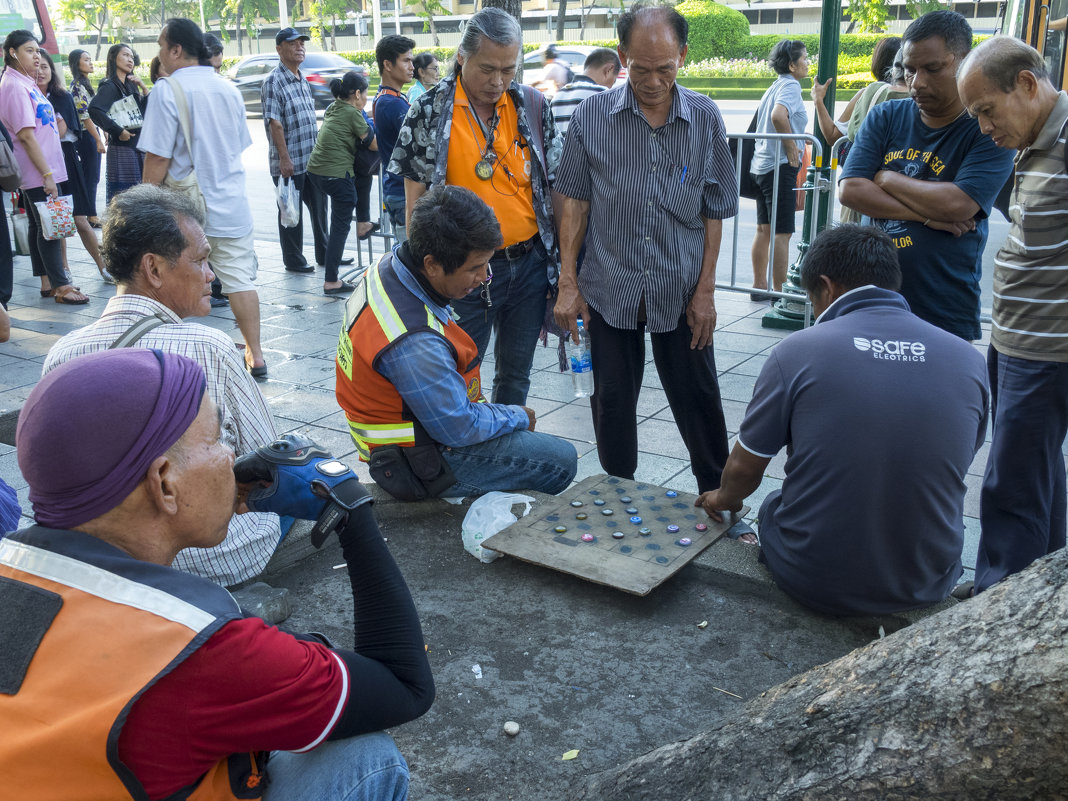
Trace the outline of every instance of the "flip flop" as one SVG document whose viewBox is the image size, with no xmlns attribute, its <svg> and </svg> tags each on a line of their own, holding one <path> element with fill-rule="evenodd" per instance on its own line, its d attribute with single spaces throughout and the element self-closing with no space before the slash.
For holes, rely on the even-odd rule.
<svg viewBox="0 0 1068 801">
<path fill-rule="evenodd" d="M 90 300 L 89 296 L 80 293 L 77 288 L 72 287 L 70 290 L 61 294 L 53 294 L 52 297 L 57 303 L 69 305 L 81 305 L 88 304 Z M 73 295 L 78 295 L 82 299 L 73 299 Z"/>
<path fill-rule="evenodd" d="M 370 223 L 372 227 L 363 235 L 358 235 L 358 240 L 364 241 L 370 238 L 372 234 L 380 230 L 381 227 L 379 222 Z"/>
<path fill-rule="evenodd" d="M 41 288 L 40 293 L 41 298 L 49 298 L 54 296 L 55 291 L 54 287 L 46 290 Z"/>
</svg>

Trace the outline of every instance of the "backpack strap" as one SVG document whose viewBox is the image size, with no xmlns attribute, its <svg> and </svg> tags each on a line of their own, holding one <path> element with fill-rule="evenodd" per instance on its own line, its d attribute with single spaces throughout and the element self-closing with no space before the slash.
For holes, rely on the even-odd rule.
<svg viewBox="0 0 1068 801">
<path fill-rule="evenodd" d="M 134 345 L 145 335 L 154 329 L 162 325 L 174 322 L 158 313 L 153 315 L 140 318 L 131 325 L 117 338 L 107 348 L 114 349 L 130 347 Z"/>
</svg>

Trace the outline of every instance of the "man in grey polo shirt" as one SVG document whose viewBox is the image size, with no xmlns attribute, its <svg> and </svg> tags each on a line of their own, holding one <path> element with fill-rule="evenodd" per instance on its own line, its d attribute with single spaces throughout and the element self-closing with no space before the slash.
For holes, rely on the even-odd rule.
<svg viewBox="0 0 1068 801">
<path fill-rule="evenodd" d="M 716 520 L 724 510 L 737 511 L 760 484 L 767 465 L 784 446 L 788 452 L 782 489 L 768 495 L 759 510 L 761 552 L 778 586 L 798 601 L 823 613 L 839 615 L 887 614 L 934 604 L 948 596 L 962 572 L 964 478 L 987 429 L 988 394 L 983 359 L 970 344 L 915 316 L 899 292 L 901 274 L 893 241 L 877 227 L 846 225 L 821 232 L 810 248 L 801 268 L 801 282 L 818 316 L 817 324 L 780 342 L 763 367 L 718 490 L 705 493 L 697 501 Z"/>
<path fill-rule="evenodd" d="M 637 466 L 637 405 L 645 363 L 645 329 L 651 333 L 654 361 L 701 491 L 716 488 L 727 453 L 727 440 L 712 344 L 716 318 L 714 290 L 723 219 L 737 213 L 737 192 L 722 118 L 713 100 L 676 84 L 675 77 L 687 54 L 688 21 L 672 8 L 655 6 L 630 9 L 618 19 L 619 55 L 628 68 L 628 83 L 587 98 L 572 115 L 554 188 L 558 207 L 561 259 L 559 291 L 554 313 L 557 323 L 577 336 L 576 318 L 581 316 L 590 334 L 594 381 L 591 408 L 601 466 L 609 474 L 631 479 Z M 580 275 L 576 265 L 582 242 L 587 245 Z"/>
<path fill-rule="evenodd" d="M 1066 544 L 1066 480 L 1062 447 L 1068 428 L 1068 312 L 1063 301 L 1068 293 L 1068 177 L 1064 139 L 1068 116 L 1068 95 L 1053 88 L 1041 54 L 1021 41 L 999 36 L 980 45 L 965 59 L 957 78 L 961 100 L 984 132 L 1001 148 L 1018 149 L 1009 235 L 995 258 L 992 326 L 988 365 L 993 403 L 993 437 L 981 497 L 982 532 L 976 569 L 975 591 L 980 591 Z"/>
<path fill-rule="evenodd" d="M 314 100 L 309 86 L 299 69 L 305 58 L 305 42 L 310 38 L 291 27 L 280 30 L 276 36 L 276 48 L 281 63 L 264 79 L 261 92 L 263 115 L 269 146 L 269 169 L 276 187 L 280 180 L 292 180 L 300 194 L 301 203 L 307 206 L 311 217 L 316 263 L 325 265 L 327 232 L 326 199 L 306 177 L 307 164 L 317 136 L 317 124 Z M 303 255 L 303 212 L 296 226 L 288 228 L 282 225 L 280 213 L 278 219 L 278 229 L 285 270 L 290 272 L 309 273 L 315 271 Z"/>
</svg>

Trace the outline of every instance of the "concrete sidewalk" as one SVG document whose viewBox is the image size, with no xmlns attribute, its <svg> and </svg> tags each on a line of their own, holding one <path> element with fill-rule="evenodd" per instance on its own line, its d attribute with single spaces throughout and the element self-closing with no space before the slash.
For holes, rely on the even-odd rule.
<svg viewBox="0 0 1068 801">
<path fill-rule="evenodd" d="M 274 414 L 279 432 L 301 431 L 356 468 L 362 479 L 368 479 L 365 465 L 358 462 L 345 419 L 334 398 L 334 356 L 345 300 L 322 296 L 322 275 L 295 275 L 284 271 L 277 243 L 257 240 L 263 342 L 270 377 L 259 384 Z M 115 288 L 101 282 L 95 267 L 76 237 L 68 240 L 68 259 L 76 284 L 93 297 L 87 306 L 63 306 L 39 297 L 39 281 L 30 274 L 29 257 L 15 257 L 15 289 L 9 312 L 12 323 L 11 341 L 0 345 L 0 415 L 19 409 L 38 378 L 47 349 L 62 335 L 97 319 Z M 746 293 L 721 291 L 717 298 L 718 322 L 714 347 L 727 425 L 733 442 L 759 372 L 770 350 L 787 333 L 761 327 L 761 317 L 769 306 L 752 302 Z M 647 346 L 647 365 L 638 410 L 639 459 L 636 479 L 696 493 L 697 489 L 684 448 Z M 577 480 L 600 472 L 587 399 L 574 399 L 569 375 L 558 372 L 555 345 L 536 351 L 528 403 L 538 414 L 538 429 L 566 438 L 574 444 L 580 457 Z M 979 494 L 988 446 L 984 446 L 970 468 L 965 506 L 966 538 L 964 556 L 966 579 L 971 579 L 979 533 Z M 17 490 L 24 513 L 28 515 L 27 487 L 18 472 L 13 445 L 13 426 L 7 436 L 0 425 L 0 476 Z M 771 463 L 767 477 L 749 503 L 755 511 L 767 493 L 781 486 L 786 453 L 780 453 Z M 228 307 L 197 321 L 218 328 L 240 343 L 241 337 Z M 493 365 L 491 356 L 483 367 L 483 378 L 491 381 Z M 721 258 L 720 281 L 730 280 L 726 260 Z M 982 341 L 975 346 L 985 353 L 990 330 L 986 324 Z M 375 254 L 381 253 L 382 239 L 374 240 Z M 858 470 L 866 456 L 858 453 Z"/>
</svg>

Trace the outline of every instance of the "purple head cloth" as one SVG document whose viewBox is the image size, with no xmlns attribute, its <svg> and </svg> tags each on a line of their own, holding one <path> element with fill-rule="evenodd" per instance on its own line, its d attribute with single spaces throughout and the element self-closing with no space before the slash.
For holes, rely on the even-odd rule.
<svg viewBox="0 0 1068 801">
<path fill-rule="evenodd" d="M 118 506 L 143 479 L 150 464 L 177 442 L 198 414 L 206 382 L 202 367 L 184 356 L 143 349 L 115 349 L 79 357 L 46 374 L 31 392 L 20 413 L 16 436 L 19 467 L 30 488 L 29 496 L 38 524 L 61 529 L 72 529 Z"/>
</svg>

